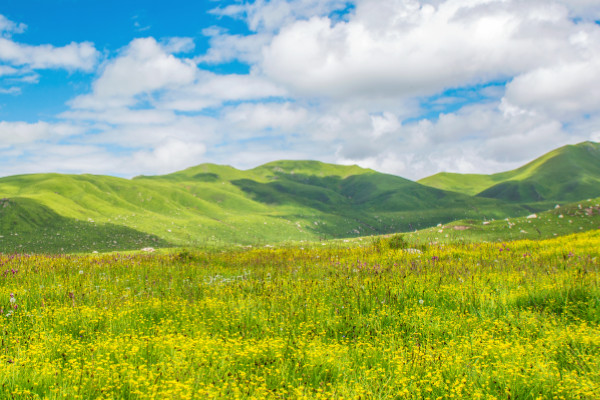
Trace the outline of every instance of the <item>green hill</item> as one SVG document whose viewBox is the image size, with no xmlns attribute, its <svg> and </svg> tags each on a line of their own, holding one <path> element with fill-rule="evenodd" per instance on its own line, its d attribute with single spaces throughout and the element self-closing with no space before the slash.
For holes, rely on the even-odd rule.
<svg viewBox="0 0 600 400">
<path fill-rule="evenodd" d="M 68 252 L 126 250 L 132 250 L 147 247 L 165 247 L 172 245 L 168 242 L 156 236 L 138 231 L 125 226 L 107 223 L 97 223 L 93 220 L 85 221 L 63 217 L 47 207 L 32 199 L 15 197 L 10 199 L 0 199 L 0 252 L 49 252 L 53 253 Z"/>
<path fill-rule="evenodd" d="M 522 167 L 511 171 L 489 175 L 441 173 L 419 180 L 419 183 L 432 187 L 480 197 L 500 199 L 512 203 L 528 204 L 534 208 L 542 209 L 554 202 L 570 202 L 600 196 L 600 143 L 585 142 L 575 145 L 565 146 L 548 153 Z M 533 206 L 537 203 L 538 207 Z"/>
<path fill-rule="evenodd" d="M 99 251 L 133 249 L 145 247 L 233 245 L 265 245 L 277 242 L 351 237 L 413 231 L 459 220 L 479 221 L 522 216 L 562 203 L 600 196 L 600 148 L 597 143 L 587 143 L 560 148 L 516 170 L 494 175 L 439 174 L 421 181 L 431 186 L 355 166 L 343 166 L 311 161 L 276 161 L 245 171 L 226 166 L 204 164 L 163 176 L 141 176 L 131 179 L 92 175 L 37 174 L 0 178 L 0 251 Z"/>
<path fill-rule="evenodd" d="M 12 176 L 0 179 L 0 195 L 13 207 L 11 217 L 0 213 L 0 250 L 18 249 L 80 251 L 140 248 L 145 247 L 239 244 L 244 245 L 261 245 L 289 240 L 317 240 L 321 238 L 347 237 L 414 230 L 463 218 L 498 218 L 529 213 L 526 208 L 494 199 L 478 198 L 432 188 L 398 177 L 355 166 L 342 166 L 310 161 L 278 161 L 245 171 L 226 166 L 204 164 L 172 174 L 125 179 L 107 176 L 46 174 Z M 62 238 L 72 238 L 71 245 L 66 244 Z M 106 241 L 109 236 L 121 238 Z"/>
</svg>

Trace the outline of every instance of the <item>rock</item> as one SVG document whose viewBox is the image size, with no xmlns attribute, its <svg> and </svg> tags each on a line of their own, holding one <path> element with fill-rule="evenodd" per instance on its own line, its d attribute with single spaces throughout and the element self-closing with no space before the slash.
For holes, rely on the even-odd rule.
<svg viewBox="0 0 600 400">
<path fill-rule="evenodd" d="M 462 231 L 470 229 L 468 226 L 457 225 L 452 228 L 455 230 Z"/>
<path fill-rule="evenodd" d="M 422 254 L 422 251 L 417 249 L 411 248 L 407 248 L 409 249 L 404 249 L 404 251 L 410 254 Z"/>
</svg>

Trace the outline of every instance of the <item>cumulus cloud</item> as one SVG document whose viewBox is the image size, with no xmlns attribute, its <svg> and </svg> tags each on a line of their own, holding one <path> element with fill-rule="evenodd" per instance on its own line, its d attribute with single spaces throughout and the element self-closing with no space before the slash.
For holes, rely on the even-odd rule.
<svg viewBox="0 0 600 400">
<path fill-rule="evenodd" d="M 261 67 L 265 74 L 301 93 L 318 96 L 385 95 L 389 96 L 433 94 L 448 88 L 513 76 L 547 63 L 554 63 L 557 56 L 570 57 L 575 53 L 568 39 L 569 34 L 577 30 L 569 19 L 566 8 L 544 2 L 517 2 L 449 0 L 434 6 L 410 0 L 391 0 L 385 1 L 363 0 L 358 2 L 355 14 L 349 21 L 335 24 L 327 17 L 315 17 L 286 25 L 265 49 Z"/>
<path fill-rule="evenodd" d="M 525 109 L 563 116 L 568 120 L 572 116 L 576 117 L 586 113 L 597 112 L 600 99 L 600 58 L 592 61 L 572 63 L 537 69 L 517 77 L 507 86 L 506 100 L 514 105 Z"/>
<path fill-rule="evenodd" d="M 157 90 L 184 86 L 193 82 L 196 75 L 196 66 L 189 60 L 178 58 L 171 54 L 153 38 L 145 38 L 143 39 L 136 39 L 127 46 L 121 55 L 107 64 L 98 79 L 94 82 L 92 94 L 78 97 L 72 103 L 75 108 L 85 108 L 98 109 L 132 105 L 136 103 L 135 96 L 143 94 L 148 94 Z"/>
<path fill-rule="evenodd" d="M 222 75 L 199 69 L 192 60 L 175 56 L 172 52 L 186 45 L 187 41 L 167 41 L 167 45 L 162 45 L 153 38 L 146 38 L 133 40 L 117 58 L 109 62 L 93 85 L 92 93 L 78 97 L 71 102 L 74 109 L 93 109 L 97 110 L 130 107 L 137 104 L 150 101 L 154 107 L 183 111 L 199 111 L 205 108 L 217 106 L 225 101 L 258 99 L 284 95 L 284 91 L 268 80 L 252 75 L 240 75 L 236 74 Z"/>
<path fill-rule="evenodd" d="M 126 165 L 131 173 L 163 173 L 208 161 L 248 168 L 275 159 L 310 159 L 359 165 L 416 179 L 441 171 L 490 173 L 511 169 L 563 144 L 600 139 L 600 78 L 600 25 L 594 22 L 599 8 L 596 0 L 354 0 L 259 0 L 237 2 L 212 13 L 245 21 L 251 34 L 241 35 L 214 26 L 204 30 L 211 44 L 205 54 L 195 54 L 192 38 L 136 39 L 103 63 L 89 93 L 73 99 L 70 110 L 59 115 L 65 125 L 86 131 L 87 135 L 74 134 L 65 151 L 79 147 L 95 162 L 109 162 L 113 171 Z M 38 56 L 23 56 L 25 48 L 8 37 L 25 28 L 0 20 L 0 54 L 20 54 L 0 68 L 1 79 L 34 79 L 36 66 L 51 65 Z M 59 137 L 55 126 L 13 125 L 6 129 L 7 151 L 41 143 L 47 137 Z M 249 65 L 248 74 L 221 74 L 209 71 L 215 65 L 237 61 Z M 35 159 L 42 165 L 58 165 L 61 144 L 53 139 L 48 143 L 49 155 Z M 10 145 L 9 130 L 21 129 L 22 144 Z M 73 156 L 69 169 L 82 164 L 84 158 Z M 123 157 L 109 151 L 115 147 Z"/>
<path fill-rule="evenodd" d="M 567 131 L 559 120 L 533 113 L 517 114 L 503 112 L 499 104 L 468 106 L 454 113 L 442 114 L 437 121 L 423 120 L 403 125 L 396 134 L 384 136 L 379 140 L 369 142 L 375 146 L 373 154 L 362 154 L 358 157 L 351 157 L 341 148 L 337 154 L 341 163 L 353 163 L 410 178 L 417 179 L 442 171 L 466 173 L 491 173 L 513 169 L 561 145 L 583 141 L 589 139 L 589 132 L 576 133 Z"/>
</svg>

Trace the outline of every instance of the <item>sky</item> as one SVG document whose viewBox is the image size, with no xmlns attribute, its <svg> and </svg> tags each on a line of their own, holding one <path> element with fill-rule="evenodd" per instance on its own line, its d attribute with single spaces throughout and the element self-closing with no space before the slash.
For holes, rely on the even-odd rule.
<svg viewBox="0 0 600 400">
<path fill-rule="evenodd" d="M 0 176 L 45 172 L 105 174 L 126 177 L 169 173 L 206 162 L 246 169 L 279 159 L 309 159 L 340 164 L 354 164 L 414 180 L 439 172 L 490 173 L 511 170 L 557 147 L 589 140 L 600 141 L 600 2 L 596 0 L 237 0 L 222 1 L 92 0 L 1 0 L 0 5 Z"/>
</svg>

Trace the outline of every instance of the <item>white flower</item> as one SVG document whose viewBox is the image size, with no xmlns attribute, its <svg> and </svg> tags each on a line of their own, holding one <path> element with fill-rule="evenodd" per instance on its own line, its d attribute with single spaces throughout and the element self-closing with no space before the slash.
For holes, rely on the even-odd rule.
<svg viewBox="0 0 600 400">
<path fill-rule="evenodd" d="M 79 272 L 80 276 L 82 274 L 84 274 L 84 272 L 85 271 L 81 270 Z"/>
<path fill-rule="evenodd" d="M 423 305 L 424 304 L 424 300 L 422 299 L 420 299 L 419 302 L 420 305 Z"/>
</svg>

